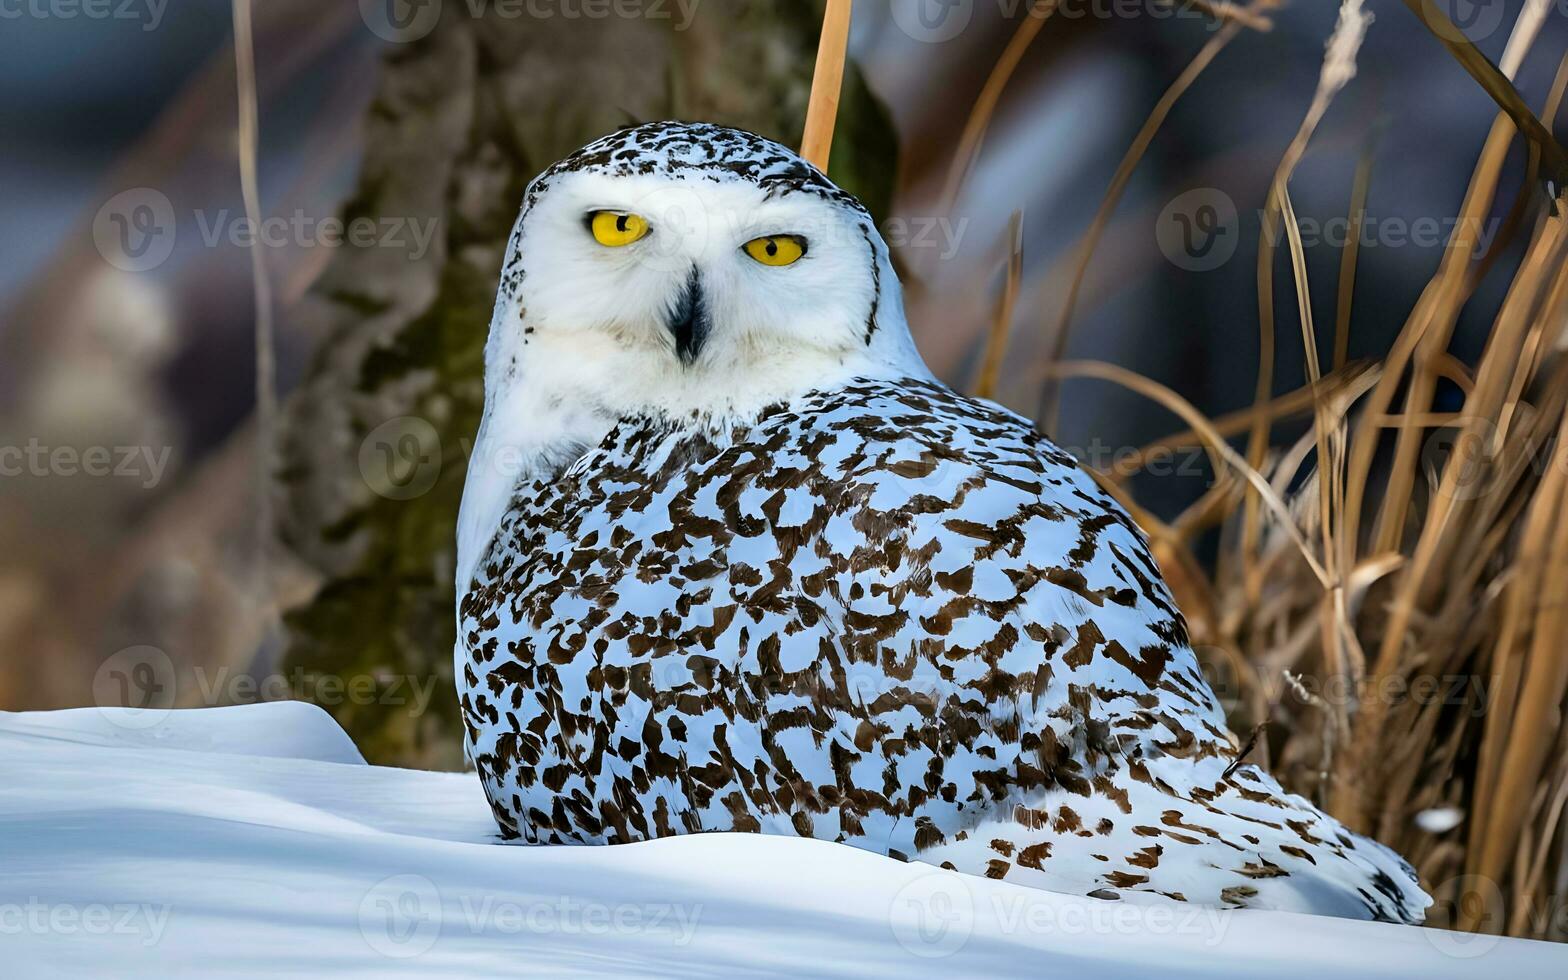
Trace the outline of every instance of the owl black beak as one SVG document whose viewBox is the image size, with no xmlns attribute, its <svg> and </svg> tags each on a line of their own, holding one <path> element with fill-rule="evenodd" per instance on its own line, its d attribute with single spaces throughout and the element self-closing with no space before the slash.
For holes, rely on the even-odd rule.
<svg viewBox="0 0 1568 980">
<path fill-rule="evenodd" d="M 668 326 L 674 339 L 676 352 L 683 364 L 689 366 L 698 358 L 705 343 L 709 330 L 709 317 L 699 271 L 693 266 L 668 322 Z"/>
</svg>

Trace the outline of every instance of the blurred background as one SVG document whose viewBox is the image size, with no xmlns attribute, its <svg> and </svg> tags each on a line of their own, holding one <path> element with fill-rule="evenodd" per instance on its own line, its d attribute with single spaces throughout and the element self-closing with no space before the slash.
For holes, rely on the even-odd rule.
<svg viewBox="0 0 1568 980">
<path fill-rule="evenodd" d="M 450 769 L 463 764 L 451 678 L 453 523 L 480 398 L 481 352 L 504 242 L 529 177 L 590 138 L 629 121 L 708 118 L 797 143 L 809 88 L 822 7 L 790 0 L 271 0 L 254 8 L 255 88 L 238 86 L 231 0 L 122 0 L 102 5 L 30 0 L 0 7 L 0 708 L 15 710 L 116 703 L 171 707 L 299 697 L 332 710 L 374 762 Z M 1049 381 L 1061 359 L 1105 361 L 1164 386 L 1218 422 L 1307 383 L 1303 312 L 1317 322 L 1322 368 L 1346 378 L 1389 353 L 1429 288 L 1499 109 L 1441 42 L 1445 30 L 1506 67 L 1533 112 L 1548 104 L 1568 42 L 1568 5 L 1520 0 L 1427 0 L 1447 17 L 1426 22 L 1401 1 L 1375 0 L 1353 78 L 1329 104 L 1288 185 L 1302 240 L 1299 268 L 1263 224 L 1271 183 L 1315 97 L 1338 4 L 1151 0 L 862 0 L 854 6 L 850 73 L 834 149 L 832 175 L 868 203 L 897 255 L 916 341 L 939 376 L 1031 416 L 1094 469 L 1111 472 L 1151 442 L 1176 433 L 1165 455 L 1119 474 L 1141 518 L 1176 523 L 1186 551 L 1161 554 L 1243 735 L 1256 723 L 1289 724 L 1312 701 L 1277 668 L 1253 668 L 1250 686 L 1222 669 L 1229 653 L 1255 666 L 1287 640 L 1237 626 L 1192 579 L 1221 582 L 1241 497 L 1213 493 L 1223 481 L 1187 422 L 1141 392 L 1099 380 Z M 1506 141 L 1476 247 L 1489 264 L 1455 312 L 1431 411 L 1457 413 L 1549 198 L 1523 140 Z M 1453 777 L 1471 750 L 1454 749 L 1424 795 L 1359 820 L 1388 838 L 1417 833 L 1434 874 L 1464 873 L 1475 780 Z M 1560 778 L 1531 781 L 1531 833 L 1514 828 L 1532 895 L 1563 895 Z M 1322 800 L 1333 740 L 1319 731 L 1299 751 L 1267 732 L 1261 750 Z M 240 104 L 259 105 L 258 214 L 249 217 L 242 192 Z M 1563 939 L 1568 927 L 1561 902 L 1509 913 L 1483 928 Z M 1271 464 L 1313 429 L 1311 393 L 1264 432 Z M 1537 346 L 1556 349 L 1561 309 L 1545 299 L 1532 309 L 1557 325 Z M 1557 759 L 1562 702 L 1538 737 Z M 1278 478 L 1283 493 L 1311 484 L 1310 468 Z M 1442 740 L 1462 698 L 1422 738 Z M 1290 284 L 1303 274 L 1312 287 L 1304 312 Z M 1504 540 L 1522 508 L 1498 518 Z M 1422 445 L 1428 471 L 1448 460 Z"/>
</svg>

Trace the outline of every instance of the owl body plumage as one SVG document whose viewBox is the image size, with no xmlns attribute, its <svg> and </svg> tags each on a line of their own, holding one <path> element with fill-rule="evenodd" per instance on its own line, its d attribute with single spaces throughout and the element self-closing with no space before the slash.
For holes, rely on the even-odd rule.
<svg viewBox="0 0 1568 980">
<path fill-rule="evenodd" d="M 470 752 L 504 836 L 538 844 L 619 844 L 684 833 L 737 830 L 813 837 L 1055 891 L 1418 921 L 1428 900 L 1399 856 L 1351 832 L 1255 767 L 1242 764 L 1142 533 L 1111 497 L 1025 419 L 935 382 L 912 351 L 887 250 L 859 205 L 778 144 L 711 127 L 658 123 L 595 143 L 540 179 L 566 184 L 559 216 L 528 217 L 545 194 L 536 181 L 513 239 L 487 354 L 487 411 L 471 466 L 459 536 L 457 678 Z M 570 234 L 568 220 L 655 176 L 778 216 L 692 248 L 656 278 L 652 304 L 630 292 L 580 330 L 568 276 L 628 276 L 622 255 L 550 254 L 537 243 Z M 815 219 L 840 228 L 813 231 L 796 270 L 752 270 L 728 249 L 761 227 L 791 232 Z M 781 281 L 800 295 L 798 315 L 761 316 L 741 300 L 772 296 Z M 689 359 L 658 333 L 674 317 L 711 346 Z M 692 283 L 700 282 L 715 313 L 692 331 Z M 749 166 L 726 160 L 722 148 L 756 151 Z M 494 467 L 503 445 L 515 467 Z"/>
<path fill-rule="evenodd" d="M 1408 868 L 1378 844 L 1356 838 L 1253 767 L 1236 767 L 1220 710 L 1186 640 L 1184 627 L 1136 526 L 1072 461 L 1017 417 L 924 380 L 864 381 L 765 410 L 753 424 L 717 428 L 656 418 L 628 418 L 559 477 L 520 488 L 461 612 L 470 657 L 460 687 L 477 765 L 504 831 L 532 843 L 618 844 L 680 833 L 739 830 L 811 836 L 999 878 L 1084 893 L 1139 891 L 1220 906 L 1260 905 L 1409 920 L 1420 910 Z"/>
</svg>

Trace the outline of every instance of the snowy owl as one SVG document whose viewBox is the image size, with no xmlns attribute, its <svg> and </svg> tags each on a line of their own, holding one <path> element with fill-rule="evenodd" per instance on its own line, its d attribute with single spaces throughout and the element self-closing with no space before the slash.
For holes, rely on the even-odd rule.
<svg viewBox="0 0 1568 980">
<path fill-rule="evenodd" d="M 1384 846 L 1356 835 L 1252 765 L 1242 765 L 1145 539 L 1125 512 L 1026 419 L 946 387 L 924 366 L 911 339 L 888 249 L 862 204 L 785 146 L 717 125 L 664 122 L 630 128 L 594 142 L 542 173 L 529 187 L 507 251 L 486 349 L 485 412 L 470 463 L 458 531 L 456 678 L 471 754 L 504 837 L 532 843 L 617 844 L 691 832 L 746 831 L 819 838 L 978 875 L 1076 894 L 1282 909 L 1416 923 L 1429 903 L 1409 865 Z"/>
</svg>

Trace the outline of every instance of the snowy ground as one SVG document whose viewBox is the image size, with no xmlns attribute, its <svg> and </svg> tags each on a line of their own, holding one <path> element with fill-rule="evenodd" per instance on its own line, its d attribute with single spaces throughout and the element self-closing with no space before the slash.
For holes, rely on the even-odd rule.
<svg viewBox="0 0 1568 980">
<path fill-rule="evenodd" d="M 705 835 L 616 848 L 533 848 L 499 845 L 478 782 L 471 776 L 370 767 L 326 714 L 305 704 L 280 703 L 171 713 L 104 709 L 0 716 L 0 975 L 15 977 L 72 975 L 328 973 L 493 976 L 510 974 L 717 977 L 783 973 L 835 976 L 1237 977 L 1483 977 L 1515 979 L 1568 976 L 1568 947 L 1278 913 L 1218 912 L 1177 905 L 1140 906 L 1056 895 L 896 862 L 829 843 L 738 835 Z"/>
</svg>

